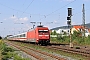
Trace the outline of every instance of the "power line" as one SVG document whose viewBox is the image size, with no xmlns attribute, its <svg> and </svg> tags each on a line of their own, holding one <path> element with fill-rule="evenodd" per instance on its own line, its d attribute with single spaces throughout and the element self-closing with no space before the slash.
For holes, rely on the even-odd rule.
<svg viewBox="0 0 90 60">
<path fill-rule="evenodd" d="M 1 5 L 12 10 L 20 12 L 24 12 L 10 7 L 1 3 L 0 4 Z"/>
<path fill-rule="evenodd" d="M 25 12 L 34 0 L 28 5 L 28 6 L 25 10 L 25 11 L 18 10 L 14 8 L 8 6 L 1 3 L 0 4 L 1 5 L 7 8 L 15 11 L 24 13 L 29 14 L 31 13 Z M 38 14 L 33 14 L 36 15 Z"/>
<path fill-rule="evenodd" d="M 31 2 L 23 12 L 21 15 L 23 15 L 24 12 L 25 14 L 25 12 L 34 1 L 34 0 L 31 1 Z"/>
<path fill-rule="evenodd" d="M 54 13 L 63 8 L 76 1 L 77 0 L 75 0 L 71 2 L 58 9 L 54 11 L 47 15 L 46 16 L 50 15 Z"/>
<path fill-rule="evenodd" d="M 44 16 L 46 17 L 52 14 L 65 7 L 69 5 L 70 4 L 71 4 L 77 0 L 75 0 L 67 4 L 56 10 Z"/>
</svg>

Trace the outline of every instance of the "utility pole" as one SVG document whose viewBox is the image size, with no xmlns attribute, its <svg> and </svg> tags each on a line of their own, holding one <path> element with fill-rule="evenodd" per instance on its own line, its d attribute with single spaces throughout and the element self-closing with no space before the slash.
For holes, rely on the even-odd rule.
<svg viewBox="0 0 90 60">
<path fill-rule="evenodd" d="M 33 29 L 34 27 L 36 22 L 29 22 L 33 24 Z"/>
<path fill-rule="evenodd" d="M 41 27 L 42 22 L 36 22 L 40 24 Z"/>
<path fill-rule="evenodd" d="M 82 20 L 83 18 L 83 25 L 82 23 L 83 27 L 83 33 L 81 34 L 83 34 L 82 38 L 83 36 L 83 40 L 84 42 L 85 34 L 85 10 L 84 5 L 83 3 L 83 7 L 82 11 L 83 15 Z"/>
<path fill-rule="evenodd" d="M 72 30 L 71 25 L 72 25 L 71 22 L 72 10 L 72 8 L 68 8 L 68 12 L 67 23 L 69 28 L 70 26 L 70 48 L 73 48 L 72 39 L 72 37 L 71 28 Z"/>
</svg>

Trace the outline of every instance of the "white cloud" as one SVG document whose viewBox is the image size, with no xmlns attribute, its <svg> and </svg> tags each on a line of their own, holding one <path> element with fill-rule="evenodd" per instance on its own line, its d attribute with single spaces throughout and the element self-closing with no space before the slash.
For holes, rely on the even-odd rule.
<svg viewBox="0 0 90 60">
<path fill-rule="evenodd" d="M 18 19 L 21 21 L 28 21 L 28 18 L 26 17 Z"/>
<path fill-rule="evenodd" d="M 9 18 L 12 20 L 17 21 L 18 19 L 15 15 L 13 18 L 13 16 Z"/>
<path fill-rule="evenodd" d="M 26 29 L 30 29 L 32 27 L 28 24 L 27 24 L 24 26 L 28 28 Z"/>
<path fill-rule="evenodd" d="M 57 23 L 57 20 L 54 20 L 55 23 Z"/>
<path fill-rule="evenodd" d="M 19 22 L 17 21 L 21 22 L 25 22 L 29 20 L 27 17 L 19 18 L 15 16 L 11 16 L 13 17 L 10 17 L 10 19 L 16 22 Z"/>
</svg>

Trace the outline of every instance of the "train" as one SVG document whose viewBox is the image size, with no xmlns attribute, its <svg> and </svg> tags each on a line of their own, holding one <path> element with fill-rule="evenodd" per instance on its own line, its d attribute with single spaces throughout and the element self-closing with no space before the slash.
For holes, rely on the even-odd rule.
<svg viewBox="0 0 90 60">
<path fill-rule="evenodd" d="M 48 27 L 38 26 L 35 28 L 31 29 L 28 31 L 20 34 L 9 36 L 7 38 L 8 40 L 21 41 L 29 42 L 33 42 L 37 44 L 43 45 L 47 45 L 50 44 L 50 33 Z"/>
</svg>

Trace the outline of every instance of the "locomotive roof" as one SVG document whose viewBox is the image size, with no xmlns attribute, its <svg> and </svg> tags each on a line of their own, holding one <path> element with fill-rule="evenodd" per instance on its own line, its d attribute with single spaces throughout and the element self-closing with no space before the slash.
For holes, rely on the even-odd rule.
<svg viewBox="0 0 90 60">
<path fill-rule="evenodd" d="M 47 28 L 48 30 L 48 27 L 38 26 L 37 27 L 29 29 L 28 31 L 31 31 L 35 29 L 42 28 Z"/>
<path fill-rule="evenodd" d="M 47 27 L 37 27 L 34 29 L 39 28 L 49 28 Z"/>
<path fill-rule="evenodd" d="M 31 31 L 35 29 L 42 28 L 47 28 L 48 30 L 48 27 L 39 26 L 31 29 L 30 29 L 26 32 L 14 35 L 10 36 L 11 37 L 20 35 L 25 34 L 29 31 Z"/>
</svg>

